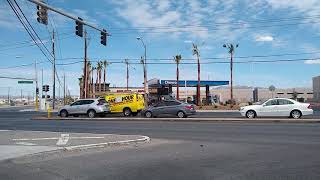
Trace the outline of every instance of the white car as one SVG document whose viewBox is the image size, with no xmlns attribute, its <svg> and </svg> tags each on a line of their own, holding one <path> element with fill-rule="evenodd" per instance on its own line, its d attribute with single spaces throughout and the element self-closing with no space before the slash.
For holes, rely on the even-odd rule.
<svg viewBox="0 0 320 180">
<path fill-rule="evenodd" d="M 297 119 L 305 115 L 311 115 L 313 114 L 313 110 L 311 108 L 310 104 L 306 103 L 301 103 L 291 99 L 281 98 L 273 98 L 275 99 L 270 99 L 260 105 L 253 105 L 241 107 L 240 110 L 241 115 L 250 118 L 265 116 L 271 117 L 272 116 L 278 116 L 291 117 Z"/>
</svg>

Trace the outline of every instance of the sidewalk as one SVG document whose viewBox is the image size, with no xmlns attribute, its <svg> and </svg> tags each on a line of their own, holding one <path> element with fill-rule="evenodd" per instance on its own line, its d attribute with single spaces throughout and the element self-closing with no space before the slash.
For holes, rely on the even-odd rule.
<svg viewBox="0 0 320 180">
<path fill-rule="evenodd" d="M 68 151 L 73 150 L 93 148 L 100 147 L 104 147 L 112 145 L 123 145 L 133 143 L 137 143 L 146 142 L 150 141 L 150 138 L 146 136 L 136 135 L 129 135 L 107 134 L 101 134 L 79 133 L 56 132 L 34 131 L 20 131 L 4 130 L 0 130 L 0 160 L 8 159 L 38 153 L 53 151 L 67 150 Z"/>
<path fill-rule="evenodd" d="M 172 122 L 213 122 L 211 123 L 218 122 L 251 123 L 320 123 L 320 119 L 306 119 L 300 118 L 302 119 L 280 118 L 258 118 L 250 119 L 242 117 L 234 118 L 196 118 L 198 117 L 192 118 L 159 118 L 149 118 L 137 117 L 133 118 L 127 117 L 107 117 L 99 118 L 77 117 L 67 117 L 69 118 L 54 117 L 48 118 L 44 116 L 40 116 L 36 117 L 33 117 L 32 120 L 65 120 L 86 121 L 105 121 L 132 122 L 138 121 L 145 122 L 163 121 Z"/>
</svg>

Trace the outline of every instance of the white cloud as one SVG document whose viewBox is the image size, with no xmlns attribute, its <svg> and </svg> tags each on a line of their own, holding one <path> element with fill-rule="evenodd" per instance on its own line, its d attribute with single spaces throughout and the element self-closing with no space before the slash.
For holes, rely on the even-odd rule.
<svg viewBox="0 0 320 180">
<path fill-rule="evenodd" d="M 255 41 L 260 42 L 271 42 L 275 39 L 271 36 L 269 35 L 256 35 L 255 37 Z"/>
<path fill-rule="evenodd" d="M 307 60 L 303 62 L 306 64 L 320 64 L 320 60 Z"/>
</svg>

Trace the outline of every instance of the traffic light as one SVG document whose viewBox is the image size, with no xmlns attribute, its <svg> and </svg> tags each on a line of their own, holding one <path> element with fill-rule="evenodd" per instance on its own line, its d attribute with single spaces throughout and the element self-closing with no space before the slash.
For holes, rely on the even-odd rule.
<svg viewBox="0 0 320 180">
<path fill-rule="evenodd" d="M 39 88 L 37 86 L 36 90 L 36 94 L 39 94 Z"/>
<path fill-rule="evenodd" d="M 42 91 L 47 92 L 49 91 L 49 85 L 43 85 L 42 87 Z"/>
<path fill-rule="evenodd" d="M 102 33 L 101 31 L 101 44 L 105 46 L 106 46 L 107 37 L 107 33 L 105 29 L 104 28 Z"/>
<path fill-rule="evenodd" d="M 83 37 L 83 23 L 82 25 L 81 21 L 84 20 L 78 17 L 79 20 L 82 20 L 80 21 L 76 21 L 76 35 L 81 36 L 79 37 Z"/>
<path fill-rule="evenodd" d="M 47 10 L 46 8 L 39 5 L 37 5 L 37 17 L 38 15 L 37 20 L 38 22 L 46 25 L 48 24 L 48 15 Z"/>
</svg>

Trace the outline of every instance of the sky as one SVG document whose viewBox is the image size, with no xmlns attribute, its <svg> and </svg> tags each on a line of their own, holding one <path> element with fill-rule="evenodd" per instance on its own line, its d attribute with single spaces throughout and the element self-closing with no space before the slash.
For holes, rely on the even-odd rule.
<svg viewBox="0 0 320 180">
<path fill-rule="evenodd" d="M 107 68 L 107 81 L 113 86 L 126 86 L 126 66 L 122 62 L 127 58 L 131 64 L 129 70 L 130 78 L 129 86 L 142 86 L 143 78 L 143 70 L 139 60 L 144 54 L 144 49 L 140 41 L 135 38 L 141 36 L 147 46 L 147 62 L 154 63 L 171 63 L 169 64 L 148 64 L 148 78 L 175 79 L 176 67 L 173 58 L 176 54 L 181 54 L 183 63 L 197 62 L 192 53 L 192 43 L 197 44 L 200 54 L 201 68 L 201 80 L 230 80 L 230 56 L 227 49 L 223 48 L 223 44 L 228 43 L 239 44 L 234 53 L 234 84 L 256 87 L 266 87 L 273 85 L 277 88 L 312 87 L 312 77 L 320 75 L 320 23 L 318 19 L 320 15 L 320 0 L 254 0 L 180 0 L 93 0 L 89 1 L 45 0 L 49 5 L 81 18 L 100 28 L 105 28 L 111 35 L 108 39 L 107 46 L 100 45 L 100 32 L 85 26 L 89 37 L 88 52 L 88 57 L 95 66 L 97 60 L 105 60 L 112 62 Z M 43 70 L 43 83 L 52 86 L 52 66 L 29 36 L 6 1 L 0 1 L 0 76 L 35 78 L 34 62 L 37 61 L 37 65 L 39 84 L 42 84 L 41 70 Z M 36 5 L 26 0 L 16 0 L 20 7 L 43 42 L 51 52 L 52 42 L 50 38 L 53 28 L 56 33 L 56 54 L 57 70 L 61 84 L 65 74 L 69 92 L 75 95 L 79 94 L 79 83 L 78 79 L 82 73 L 83 64 L 79 62 L 84 56 L 84 39 L 75 35 L 75 22 L 68 18 L 49 11 L 49 26 L 37 22 Z M 10 93 L 14 95 L 20 95 L 22 89 L 24 95 L 32 95 L 35 86 L 18 84 L 17 80 L 1 79 L 0 84 L 0 95 L 6 95 L 10 86 Z M 180 79 L 197 80 L 197 64 L 180 64 Z M 21 65 L 25 66 L 12 68 Z"/>
</svg>

